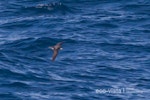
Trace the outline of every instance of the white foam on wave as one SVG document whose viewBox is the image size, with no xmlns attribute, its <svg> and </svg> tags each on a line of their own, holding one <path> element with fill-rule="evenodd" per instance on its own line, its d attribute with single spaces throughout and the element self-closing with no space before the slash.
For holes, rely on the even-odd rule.
<svg viewBox="0 0 150 100">
<path fill-rule="evenodd" d="M 15 94 L 20 96 L 23 97 L 28 97 L 34 99 L 38 99 L 36 100 L 41 99 L 46 99 L 50 98 L 50 95 L 44 94 L 43 94 L 40 92 L 35 93 L 35 92 L 30 93 L 20 92 L 16 92 Z"/>
<path fill-rule="evenodd" d="M 86 82 L 82 80 L 72 79 L 64 77 L 61 76 L 50 72 L 47 73 L 49 73 L 49 77 L 50 75 L 52 79 L 57 80 L 64 81 L 68 81 L 81 82 Z"/>
<path fill-rule="evenodd" d="M 30 21 L 42 19 L 46 19 L 57 18 L 57 16 L 48 15 L 50 16 L 42 15 L 40 15 L 42 16 L 37 16 L 23 17 L 14 18 L 4 19 L 0 20 L 0 24 L 7 24 L 17 22 L 26 21 Z"/>
</svg>

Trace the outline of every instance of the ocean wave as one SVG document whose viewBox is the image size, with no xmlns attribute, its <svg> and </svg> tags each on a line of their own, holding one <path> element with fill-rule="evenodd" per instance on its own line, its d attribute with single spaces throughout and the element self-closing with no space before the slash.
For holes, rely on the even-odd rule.
<svg viewBox="0 0 150 100">
<path fill-rule="evenodd" d="M 11 99 L 20 100 L 22 98 L 17 97 L 14 93 L 8 92 L 6 93 L 2 93 L 0 94 L 0 98 L 6 100 L 4 99 L 8 100 L 6 99 Z"/>
<path fill-rule="evenodd" d="M 31 11 L 35 11 L 37 14 L 40 13 L 38 14 L 43 13 L 48 13 L 46 14 L 51 13 L 55 13 L 59 14 L 57 13 L 63 14 L 72 13 L 74 9 L 74 8 L 69 7 L 64 4 L 60 2 L 51 2 L 53 3 L 42 4 L 38 4 L 34 6 L 30 7 L 25 7 L 24 10 Z"/>
<path fill-rule="evenodd" d="M 29 88 L 30 86 L 28 84 L 20 82 L 11 82 L 13 83 L 1 84 L 0 86 L 6 87 L 10 87 L 23 88 Z"/>
</svg>

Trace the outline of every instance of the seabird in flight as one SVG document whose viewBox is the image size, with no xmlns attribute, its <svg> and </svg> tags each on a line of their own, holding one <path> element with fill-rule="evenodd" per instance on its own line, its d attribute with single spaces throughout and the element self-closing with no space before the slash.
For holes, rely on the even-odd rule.
<svg viewBox="0 0 150 100">
<path fill-rule="evenodd" d="M 62 49 L 61 46 L 64 42 L 60 42 L 55 45 L 53 46 L 48 47 L 53 50 L 53 55 L 51 60 L 54 61 L 56 57 L 57 56 L 60 49 Z"/>
</svg>

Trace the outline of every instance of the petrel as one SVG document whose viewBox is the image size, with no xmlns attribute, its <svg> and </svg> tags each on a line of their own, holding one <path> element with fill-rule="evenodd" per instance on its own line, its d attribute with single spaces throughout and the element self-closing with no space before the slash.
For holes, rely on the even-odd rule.
<svg viewBox="0 0 150 100">
<path fill-rule="evenodd" d="M 60 42 L 55 45 L 53 46 L 48 47 L 53 50 L 53 55 L 51 60 L 54 61 L 56 57 L 57 56 L 60 49 L 62 49 L 61 46 L 64 42 Z"/>
</svg>

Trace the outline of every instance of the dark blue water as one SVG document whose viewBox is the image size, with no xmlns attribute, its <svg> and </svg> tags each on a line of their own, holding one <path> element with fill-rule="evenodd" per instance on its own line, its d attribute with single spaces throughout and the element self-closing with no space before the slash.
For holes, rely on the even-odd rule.
<svg viewBox="0 0 150 100">
<path fill-rule="evenodd" d="M 60 1 L 52 0 L 1 0 L 0 3 L 0 100 L 150 100 L 150 21 L 150 0 L 58 0 Z M 63 45 L 63 50 L 59 52 L 55 62 L 51 62 L 52 51 L 48 47 L 62 41 L 66 41 Z M 104 90 L 115 89 L 126 89 L 126 92 L 114 93 L 112 91 L 105 93 L 95 92 L 102 89 Z M 127 89 L 132 89 L 132 92 L 127 92 Z M 141 90 L 143 92 L 137 92 Z"/>
</svg>

